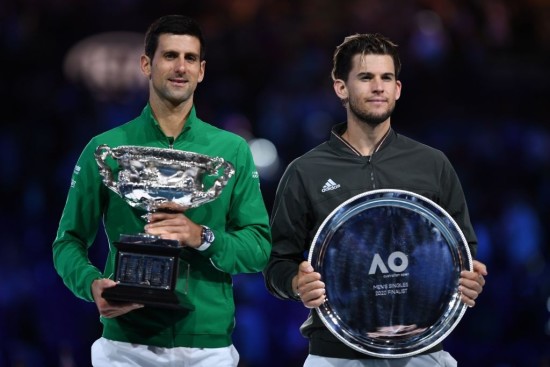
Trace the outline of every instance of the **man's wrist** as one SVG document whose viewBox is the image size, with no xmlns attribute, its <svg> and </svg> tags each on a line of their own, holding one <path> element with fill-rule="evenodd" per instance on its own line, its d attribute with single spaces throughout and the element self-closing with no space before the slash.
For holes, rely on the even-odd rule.
<svg viewBox="0 0 550 367">
<path fill-rule="evenodd" d="M 215 236 L 213 232 L 209 227 L 202 225 L 201 238 L 201 242 L 200 246 L 196 248 L 199 251 L 204 251 L 208 249 L 212 244 L 215 239 Z"/>
</svg>

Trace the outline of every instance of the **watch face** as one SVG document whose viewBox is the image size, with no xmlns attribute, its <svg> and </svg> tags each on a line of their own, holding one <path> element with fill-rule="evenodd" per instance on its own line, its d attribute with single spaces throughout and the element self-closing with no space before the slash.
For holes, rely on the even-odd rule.
<svg viewBox="0 0 550 367">
<path fill-rule="evenodd" d="M 315 270 L 320 273 L 326 285 L 326 302 L 316 309 L 322 321 L 335 336 L 348 346 L 366 354 L 384 358 L 398 358 L 407 357 L 429 349 L 444 339 L 458 323 L 467 308 L 460 300 L 458 282 L 461 270 L 472 270 L 472 259 L 464 236 L 452 218 L 440 207 L 428 199 L 414 193 L 400 190 L 374 190 L 356 196 L 343 203 L 330 214 L 318 230 L 310 250 L 309 261 Z"/>
<path fill-rule="evenodd" d="M 211 230 L 211 229 L 205 226 L 203 226 L 202 237 L 202 244 L 211 243 L 213 242 L 215 238 L 214 234 Z"/>
</svg>

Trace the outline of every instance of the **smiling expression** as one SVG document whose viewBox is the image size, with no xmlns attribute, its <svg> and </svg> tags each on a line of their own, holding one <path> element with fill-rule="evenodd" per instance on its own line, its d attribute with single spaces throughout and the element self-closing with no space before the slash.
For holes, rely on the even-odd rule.
<svg viewBox="0 0 550 367">
<path fill-rule="evenodd" d="M 200 59 L 200 41 L 195 37 L 187 35 L 161 34 L 158 41 L 158 46 L 152 59 L 144 55 L 141 58 L 141 65 L 143 73 L 150 79 L 150 97 L 151 99 L 177 106 L 182 104 L 193 103 L 193 95 L 197 85 L 204 79 L 205 65 L 205 61 Z"/>
</svg>

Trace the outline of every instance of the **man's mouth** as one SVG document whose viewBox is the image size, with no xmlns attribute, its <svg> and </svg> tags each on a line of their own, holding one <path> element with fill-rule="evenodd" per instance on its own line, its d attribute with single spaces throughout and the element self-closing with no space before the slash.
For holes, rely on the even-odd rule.
<svg viewBox="0 0 550 367">
<path fill-rule="evenodd" d="M 169 81 L 176 84 L 183 84 L 187 83 L 187 80 L 186 80 L 182 78 L 169 78 Z"/>
</svg>

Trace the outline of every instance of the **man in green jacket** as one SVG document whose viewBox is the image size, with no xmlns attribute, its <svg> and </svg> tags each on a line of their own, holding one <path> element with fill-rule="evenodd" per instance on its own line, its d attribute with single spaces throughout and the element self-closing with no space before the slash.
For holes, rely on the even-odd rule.
<svg viewBox="0 0 550 367">
<path fill-rule="evenodd" d="M 53 247 L 54 266 L 68 288 L 78 297 L 96 303 L 103 326 L 103 336 L 92 345 L 92 362 L 94 366 L 166 366 L 175 364 L 189 366 L 237 366 L 239 357 L 231 341 L 235 315 L 231 274 L 260 272 L 267 263 L 271 249 L 268 216 L 260 191 L 258 175 L 247 142 L 238 136 L 205 123 L 197 117 L 193 102 L 194 91 L 205 75 L 204 42 L 200 28 L 193 20 L 184 16 L 170 15 L 158 19 L 148 29 L 145 39 L 145 54 L 141 56 L 141 69 L 149 81 L 149 100 L 139 117 L 93 138 L 84 149 L 74 169 L 67 200 Z M 130 145 L 183 150 L 225 159 L 234 166 L 235 172 L 217 199 L 182 213 L 153 213 L 148 223 L 142 218 L 143 212 L 132 207 L 103 184 L 94 155 L 96 148 L 104 143 L 111 147 Z M 140 304 L 109 302 L 100 295 L 106 289 L 117 285 L 112 279 L 117 249 L 113 246 L 121 234 L 143 233 L 177 241 L 186 249 L 189 271 L 180 272 L 179 278 L 186 277 L 185 282 L 176 282 L 176 292 L 184 287 L 194 310 L 186 312 L 151 307 Z M 89 261 L 88 251 L 94 240 L 102 219 L 109 242 L 109 252 L 103 272 Z M 214 235 L 204 237 L 205 230 Z"/>
</svg>

